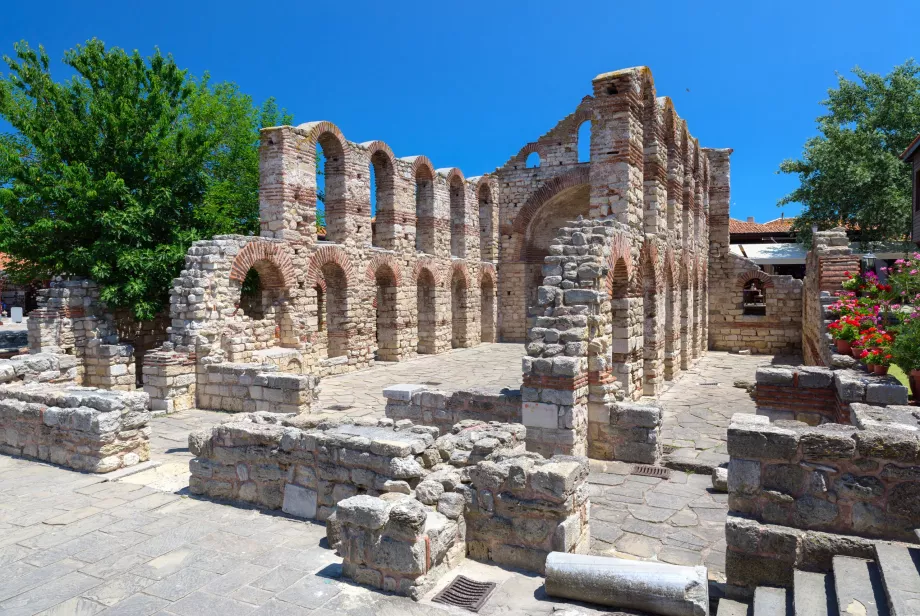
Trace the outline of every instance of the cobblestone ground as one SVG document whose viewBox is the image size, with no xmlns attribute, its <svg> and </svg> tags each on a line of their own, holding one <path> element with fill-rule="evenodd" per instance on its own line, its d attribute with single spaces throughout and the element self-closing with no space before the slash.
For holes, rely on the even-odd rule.
<svg viewBox="0 0 920 616">
<path fill-rule="evenodd" d="M 248 614 L 330 614 L 414 616 L 424 614 L 468 613 L 430 603 L 436 588 L 420 603 L 367 590 L 337 578 L 341 560 L 324 545 L 324 526 L 253 510 L 186 497 L 189 431 L 227 418 L 226 414 L 192 410 L 153 421 L 152 456 L 161 466 L 115 480 L 0 455 L 0 616 L 24 614 L 169 614 L 198 616 Z M 592 549 L 593 553 L 685 564 L 707 564 L 712 579 L 724 579 L 724 522 L 727 508 L 725 495 L 711 492 L 709 473 L 673 471 L 669 480 L 630 474 L 631 464 L 593 461 L 589 480 L 592 497 Z M 734 412 L 754 412 L 747 391 L 732 386 L 736 379 L 752 380 L 756 367 L 772 359 L 710 353 L 660 398 L 665 410 L 664 442 L 679 447 L 670 455 L 681 468 L 699 468 L 723 461 L 726 423 Z M 435 382 L 443 388 L 520 386 L 520 345 L 490 345 L 323 380 L 320 407 L 349 406 L 344 414 L 382 413 L 382 387 L 397 382 Z M 541 578 L 467 560 L 441 581 L 441 587 L 457 574 L 500 583 L 481 614 L 492 615 L 550 614 L 568 605 L 545 597 Z M 579 605 L 581 614 L 602 613 Z"/>
</svg>

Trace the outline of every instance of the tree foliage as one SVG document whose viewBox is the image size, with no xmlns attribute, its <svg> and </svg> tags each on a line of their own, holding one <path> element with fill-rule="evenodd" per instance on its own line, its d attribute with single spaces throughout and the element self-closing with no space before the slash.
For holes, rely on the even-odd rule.
<svg viewBox="0 0 920 616">
<path fill-rule="evenodd" d="M 805 206 L 793 226 L 807 242 L 814 223 L 820 230 L 842 225 L 857 231 L 862 242 L 901 238 L 909 234 L 911 214 L 910 201 L 911 188 L 909 167 L 897 157 L 920 132 L 920 67 L 911 59 L 884 76 L 867 72 L 857 67 L 853 71 L 856 81 L 838 75 L 838 88 L 828 90 L 828 99 L 822 102 L 828 112 L 817 119 L 819 135 L 806 141 L 802 159 L 782 161 L 779 172 L 799 175 L 800 186 L 779 201 L 780 206 L 791 203 L 800 203 Z"/>
<path fill-rule="evenodd" d="M 137 319 L 149 319 L 168 304 L 168 294 L 191 242 L 220 233 L 254 233 L 258 231 L 258 130 L 264 126 L 292 122 L 270 99 L 260 109 L 232 83 L 211 84 L 207 75 L 197 81 L 158 50 L 148 58 L 113 47 L 108 50 L 101 41 L 94 39 L 65 53 L 63 62 L 75 72 L 70 80 L 59 83 L 52 80 L 49 59 L 43 48 L 31 49 L 24 41 L 15 46 L 15 58 L 4 56 L 10 74 L 0 77 L 0 114 L 17 132 L 0 136 L 0 250 L 14 258 L 7 271 L 18 281 L 63 274 L 90 277 L 102 286 L 102 298 L 111 307 L 129 307 Z"/>
</svg>

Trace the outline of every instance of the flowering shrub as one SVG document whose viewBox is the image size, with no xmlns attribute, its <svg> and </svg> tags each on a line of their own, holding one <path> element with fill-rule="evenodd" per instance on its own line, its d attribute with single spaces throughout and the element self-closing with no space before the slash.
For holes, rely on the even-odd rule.
<svg viewBox="0 0 920 616">
<path fill-rule="evenodd" d="M 859 336 L 860 332 L 860 321 L 858 317 L 854 316 L 844 316 L 828 325 L 828 329 L 835 340 L 855 341 Z"/>
</svg>

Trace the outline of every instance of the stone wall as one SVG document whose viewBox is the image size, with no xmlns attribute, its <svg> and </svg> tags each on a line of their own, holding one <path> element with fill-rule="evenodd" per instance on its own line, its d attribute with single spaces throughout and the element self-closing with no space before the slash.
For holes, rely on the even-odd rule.
<svg viewBox="0 0 920 616">
<path fill-rule="evenodd" d="M 88 472 L 105 473 L 149 460 L 149 412 L 147 408 L 147 395 L 139 392 L 119 392 L 77 387 L 64 387 L 41 383 L 8 384 L 0 389 L 0 452 L 42 460 Z"/>
<path fill-rule="evenodd" d="M 619 402 L 614 404 L 593 406 L 589 414 L 588 432 L 589 456 L 594 459 L 615 460 L 653 465 L 658 464 L 661 458 L 660 432 L 663 415 L 662 409 L 656 405 Z"/>
<path fill-rule="evenodd" d="M 791 564 L 829 562 L 828 552 L 842 546 L 836 553 L 850 553 L 864 538 L 915 541 L 914 529 L 920 526 L 920 510 L 915 506 L 920 493 L 919 422 L 911 407 L 880 407 L 856 404 L 852 406 L 856 427 L 830 423 L 812 427 L 800 422 L 780 420 L 770 423 L 767 417 L 735 414 L 728 432 L 729 469 L 728 476 L 730 518 L 727 527 L 728 550 L 726 567 L 729 583 L 747 585 L 791 583 Z"/>
<path fill-rule="evenodd" d="M 434 445 L 437 428 L 411 427 L 411 421 L 405 428 L 393 429 L 391 420 L 355 423 L 347 419 L 313 416 L 294 417 L 268 413 L 255 413 L 235 417 L 233 421 L 191 433 L 188 446 L 195 457 L 191 462 L 190 490 L 195 494 L 254 503 L 269 509 L 278 509 L 303 518 L 326 520 L 333 512 L 337 502 L 358 494 L 378 495 L 390 491 L 409 493 L 427 473 L 426 468 L 441 460 L 436 449 L 426 456 L 421 455 Z"/>
<path fill-rule="evenodd" d="M 58 277 L 51 282 L 49 288 L 39 290 L 37 294 L 38 308 L 30 313 L 27 324 L 30 353 L 56 354 L 75 357 L 77 372 L 75 379 L 81 385 L 115 390 L 134 391 L 142 378 L 139 372 L 145 351 L 165 341 L 167 324 L 164 316 L 149 322 L 138 322 L 125 310 L 109 311 L 100 298 L 100 288 L 92 281 L 77 278 L 71 279 Z"/>
<path fill-rule="evenodd" d="M 437 511 L 430 509 L 408 496 L 399 494 L 400 500 L 390 500 L 364 495 L 350 497 L 337 504 L 334 522 L 337 528 L 333 545 L 343 557 L 343 574 L 355 582 L 418 599 L 437 582 L 438 578 L 466 557 L 465 524 L 462 514 L 462 506 L 458 507 L 448 495 L 443 496 L 444 506 L 439 505 Z"/>
<path fill-rule="evenodd" d="M 845 367 L 852 366 L 854 362 L 851 358 L 837 355 L 833 341 L 827 330 L 827 324 L 835 318 L 827 312 L 827 306 L 835 301 L 834 293 L 842 290 L 841 283 L 848 278 L 846 273 L 859 271 L 859 257 L 852 254 L 845 229 L 837 228 L 828 231 L 816 232 L 813 237 L 813 245 L 806 258 L 807 273 L 803 296 L 803 324 L 801 333 L 804 362 L 808 365 L 816 365 L 832 367 Z"/>
<path fill-rule="evenodd" d="M 833 370 L 821 367 L 793 366 L 760 367 L 756 373 L 756 384 L 755 397 L 759 414 L 768 415 L 774 419 L 793 419 L 812 425 L 833 422 L 844 424 L 852 424 L 850 408 L 852 404 L 866 403 L 872 405 L 905 405 L 908 400 L 908 389 L 893 377 L 872 375 L 858 370 Z"/>
<path fill-rule="evenodd" d="M 280 373 L 275 364 L 250 364 L 221 363 L 205 365 L 205 373 L 198 378 L 198 408 L 236 412 L 271 412 L 288 414 L 309 413 L 319 393 L 317 377 L 310 375 L 288 374 Z"/>
<path fill-rule="evenodd" d="M 466 501 L 467 549 L 471 558 L 543 573 L 547 555 L 552 551 L 586 553 L 589 548 L 589 519 L 590 507 L 587 491 L 588 464 L 585 458 L 557 456 L 547 459 L 531 455 L 512 456 L 494 462 L 486 461 L 469 470 L 470 482 L 457 488 Z"/>
<path fill-rule="evenodd" d="M 0 383 L 8 383 L 19 381 L 26 383 L 45 382 L 64 384 L 75 384 L 78 374 L 77 360 L 75 356 L 49 353 L 38 353 L 36 354 L 20 355 L 14 356 L 9 359 L 0 359 Z"/>
<path fill-rule="evenodd" d="M 448 433 L 455 424 L 465 420 L 493 421 L 507 423 L 521 423 L 521 393 L 517 390 L 503 390 L 499 392 L 480 390 L 465 390 L 449 391 L 433 389 L 421 384 L 399 384 L 386 387 L 382 392 L 386 399 L 385 416 L 395 420 L 408 419 L 417 424 L 436 427 L 443 433 Z"/>
</svg>

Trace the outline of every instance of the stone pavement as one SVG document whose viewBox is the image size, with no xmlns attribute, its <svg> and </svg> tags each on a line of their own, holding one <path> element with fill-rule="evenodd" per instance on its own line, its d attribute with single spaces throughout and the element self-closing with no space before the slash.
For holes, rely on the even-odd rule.
<svg viewBox="0 0 920 616">
<path fill-rule="evenodd" d="M 418 604 L 407 598 L 390 596 L 340 580 L 341 559 L 325 546 L 325 526 L 250 509 L 206 501 L 27 460 L 0 455 L 0 616 L 176 615 L 181 616 L 291 616 L 295 615 L 406 616 L 469 614 L 456 608 L 446 609 L 430 602 L 436 587 Z M 459 573 L 501 584 L 481 614 L 515 616 L 548 614 L 569 604 L 549 599 L 542 593 L 542 578 L 467 560 L 442 580 L 442 586 Z M 600 614 L 589 607 L 579 607 L 579 614 Z"/>
<path fill-rule="evenodd" d="M 374 592 L 337 579 L 341 559 L 325 547 L 324 526 L 265 512 L 187 497 L 188 465 L 187 433 L 228 418 L 228 414 L 193 409 L 153 420 L 152 457 L 160 466 L 113 481 L 31 461 L 0 456 L 0 614 L 221 614 L 390 614 L 402 616 L 467 612 L 430 603 L 436 587 L 421 603 Z M 755 411 L 748 393 L 732 385 L 737 378 L 752 381 L 756 367 L 772 361 L 766 356 L 742 356 L 711 352 L 660 397 L 665 411 L 664 442 L 678 446 L 672 457 L 696 461 L 666 480 L 631 474 L 632 464 L 593 461 L 590 478 L 592 553 L 684 564 L 707 564 L 713 580 L 724 581 L 726 495 L 711 492 L 709 473 L 693 470 L 723 461 L 726 424 L 733 413 Z M 437 382 L 442 388 L 519 386 L 521 345 L 491 345 L 325 379 L 322 384 L 321 407 L 352 406 L 343 413 L 383 414 L 382 387 L 397 382 Z M 549 600 L 542 592 L 542 578 L 468 560 L 441 580 L 443 586 L 458 573 L 501 584 L 482 612 L 486 615 L 550 614 L 568 604 Z M 583 614 L 603 613 L 581 605 Z"/>
</svg>

